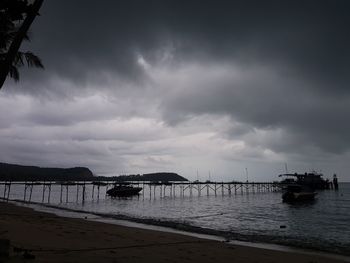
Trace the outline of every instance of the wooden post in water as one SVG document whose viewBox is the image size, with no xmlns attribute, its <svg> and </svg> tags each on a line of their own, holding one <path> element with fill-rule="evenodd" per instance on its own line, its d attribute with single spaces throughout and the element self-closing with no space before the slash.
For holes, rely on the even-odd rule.
<svg viewBox="0 0 350 263">
<path fill-rule="evenodd" d="M 24 201 L 26 201 L 26 194 L 27 188 L 27 184 L 25 181 L 24 190 Z"/>
<path fill-rule="evenodd" d="M 8 186 L 7 198 L 7 202 L 9 200 L 10 196 L 11 184 L 13 183 L 10 182 Z"/>
<path fill-rule="evenodd" d="M 98 192 L 98 196 L 97 198 L 99 201 L 100 195 L 100 184 L 98 184 L 97 188 Z"/>
<path fill-rule="evenodd" d="M 77 183 L 76 196 L 76 202 L 78 202 L 79 186 L 79 183 Z"/>
<path fill-rule="evenodd" d="M 42 203 L 44 203 L 45 191 L 45 182 L 43 183 L 42 196 Z"/>
<path fill-rule="evenodd" d="M 30 192 L 29 203 L 31 201 L 33 188 L 33 184 L 31 184 L 30 188 Z"/>
<path fill-rule="evenodd" d="M 10 198 L 10 194 L 12 182 L 10 182 L 8 186 L 7 199 L 8 202 Z"/>
<path fill-rule="evenodd" d="M 83 204 L 85 201 L 85 197 L 86 185 L 84 181 L 83 188 L 82 200 Z"/>
<path fill-rule="evenodd" d="M 3 199 L 5 199 L 5 195 L 6 183 L 4 183 L 3 194 Z"/>
<path fill-rule="evenodd" d="M 5 183 L 4 188 L 5 186 L 4 191 L 4 200 L 6 197 L 7 202 L 9 200 L 11 187 L 11 182 L 7 183 Z"/>
<path fill-rule="evenodd" d="M 48 187 L 49 187 L 48 199 L 48 203 L 50 203 L 51 191 L 51 185 L 52 187 L 51 182 Z"/>
<path fill-rule="evenodd" d="M 60 196 L 60 203 L 62 203 L 62 196 L 63 192 L 62 194 L 63 190 L 63 186 L 61 182 Z"/>
</svg>

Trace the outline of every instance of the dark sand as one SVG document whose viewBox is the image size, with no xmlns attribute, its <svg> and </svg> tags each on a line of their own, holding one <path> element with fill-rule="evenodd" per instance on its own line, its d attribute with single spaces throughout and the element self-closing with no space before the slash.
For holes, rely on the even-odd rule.
<svg viewBox="0 0 350 263">
<path fill-rule="evenodd" d="M 37 212 L 29 208 L 16 206 L 12 204 L 0 202 L 0 239 L 9 239 L 11 244 L 9 259 L 0 259 L 0 262 L 132 262 L 225 262 L 252 262 L 271 263 L 275 262 L 292 263 L 312 263 L 347 262 L 320 255 L 310 255 L 293 252 L 284 252 L 229 244 L 222 242 L 203 239 L 178 234 L 120 226 L 80 219 L 66 218 L 47 213 Z M 29 258 L 32 254 L 36 259 L 23 259 L 23 251 L 16 252 L 17 248 L 29 250 Z"/>
</svg>

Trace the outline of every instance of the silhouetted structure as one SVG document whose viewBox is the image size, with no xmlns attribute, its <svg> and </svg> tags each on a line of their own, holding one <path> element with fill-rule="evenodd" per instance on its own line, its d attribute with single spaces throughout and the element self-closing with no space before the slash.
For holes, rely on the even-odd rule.
<svg viewBox="0 0 350 263">
<path fill-rule="evenodd" d="M 335 190 L 338 190 L 338 180 L 336 174 L 334 174 L 333 177 L 333 185 Z"/>
<path fill-rule="evenodd" d="M 296 184 L 290 184 L 286 187 L 286 191 L 283 193 L 282 198 L 284 202 L 288 202 L 292 203 L 297 202 L 302 202 L 314 200 L 317 193 L 311 189 L 305 186 L 303 186 Z"/>
<path fill-rule="evenodd" d="M 147 193 L 150 199 L 152 198 L 169 196 L 174 198 L 177 197 L 209 195 L 219 195 L 254 194 L 280 191 L 281 187 L 281 183 L 271 182 L 201 182 L 197 181 L 193 182 L 156 182 L 134 181 L 132 182 L 118 182 L 117 184 L 130 185 L 134 187 L 141 188 L 141 193 L 144 198 Z M 76 202 L 80 201 L 84 202 L 91 192 L 91 199 L 100 198 L 100 188 L 103 188 L 102 193 L 106 193 L 116 185 L 116 182 L 103 182 L 99 181 L 87 182 L 62 181 L 50 182 L 42 182 L 38 181 L 32 182 L 0 182 L 0 187 L 3 188 L 3 193 L 0 199 L 11 200 L 11 187 L 18 187 L 24 186 L 24 191 L 23 200 L 31 202 L 33 190 L 42 192 L 42 202 L 50 202 L 52 186 L 59 190 L 59 198 L 60 202 L 69 202 L 69 194 L 76 189 Z M 95 187 L 97 187 L 97 197 L 95 193 Z"/>
<path fill-rule="evenodd" d="M 112 188 L 106 191 L 106 194 L 112 197 L 125 197 L 139 194 L 139 192 L 143 189 L 140 187 L 135 187 L 132 185 L 117 184 Z"/>
<path fill-rule="evenodd" d="M 28 66 L 33 66 L 43 68 L 41 61 L 38 57 L 31 52 L 20 52 L 19 49 L 23 40 L 29 40 L 27 33 L 31 25 L 35 18 L 39 13 L 43 0 L 35 0 L 32 4 L 25 0 L 2 0 L 0 7 L 0 90 L 3 85 L 8 75 L 16 80 L 19 79 L 18 67 L 23 66 L 25 60 Z"/>
<path fill-rule="evenodd" d="M 312 189 L 329 189 L 330 187 L 329 181 L 322 178 L 323 174 L 314 172 L 310 173 L 308 173 L 300 174 L 296 173 L 292 174 L 282 174 L 278 176 L 280 177 L 284 176 L 289 177 L 295 177 L 293 178 L 287 178 L 281 181 L 281 183 L 286 185 L 293 184 L 297 184 L 302 186 L 306 186 Z"/>
</svg>

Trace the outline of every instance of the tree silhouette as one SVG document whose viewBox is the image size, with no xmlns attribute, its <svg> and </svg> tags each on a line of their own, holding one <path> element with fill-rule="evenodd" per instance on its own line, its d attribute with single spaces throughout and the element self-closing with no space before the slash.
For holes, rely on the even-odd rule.
<svg viewBox="0 0 350 263">
<path fill-rule="evenodd" d="M 8 75 L 17 81 L 19 80 L 19 75 L 18 68 L 27 64 L 28 67 L 36 67 L 43 68 L 40 58 L 28 51 L 26 52 L 18 51 L 23 40 L 29 40 L 27 33 L 32 23 L 37 15 L 44 0 L 36 0 L 32 3 L 29 3 L 28 0 L 1 0 L 0 3 L 0 89 L 1 89 Z"/>
</svg>

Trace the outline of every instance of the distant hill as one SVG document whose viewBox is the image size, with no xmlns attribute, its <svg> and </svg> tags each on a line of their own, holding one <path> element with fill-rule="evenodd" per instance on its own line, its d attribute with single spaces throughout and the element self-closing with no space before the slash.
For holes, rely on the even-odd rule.
<svg viewBox="0 0 350 263">
<path fill-rule="evenodd" d="M 0 181 L 119 181 L 117 182 L 126 181 L 188 181 L 187 179 L 175 173 L 152 173 L 140 175 L 126 175 L 109 177 L 103 176 L 94 176 L 90 169 L 85 167 L 63 168 L 43 168 L 35 166 L 25 166 L 21 165 L 4 163 L 0 163 Z"/>
<path fill-rule="evenodd" d="M 63 168 L 43 168 L 35 166 L 28 166 L 18 165 L 14 164 L 0 163 L 0 181 L 37 181 L 35 180 L 44 181 L 67 181 L 71 180 L 78 181 L 90 180 L 94 180 L 93 173 L 89 169 L 85 167 Z"/>
<path fill-rule="evenodd" d="M 125 175 L 117 176 L 113 177 L 113 180 L 118 181 L 158 181 L 156 182 L 163 181 L 188 181 L 187 179 L 175 173 L 169 173 L 161 172 L 159 173 L 151 173 L 140 175 L 141 174 L 133 175 Z"/>
</svg>

